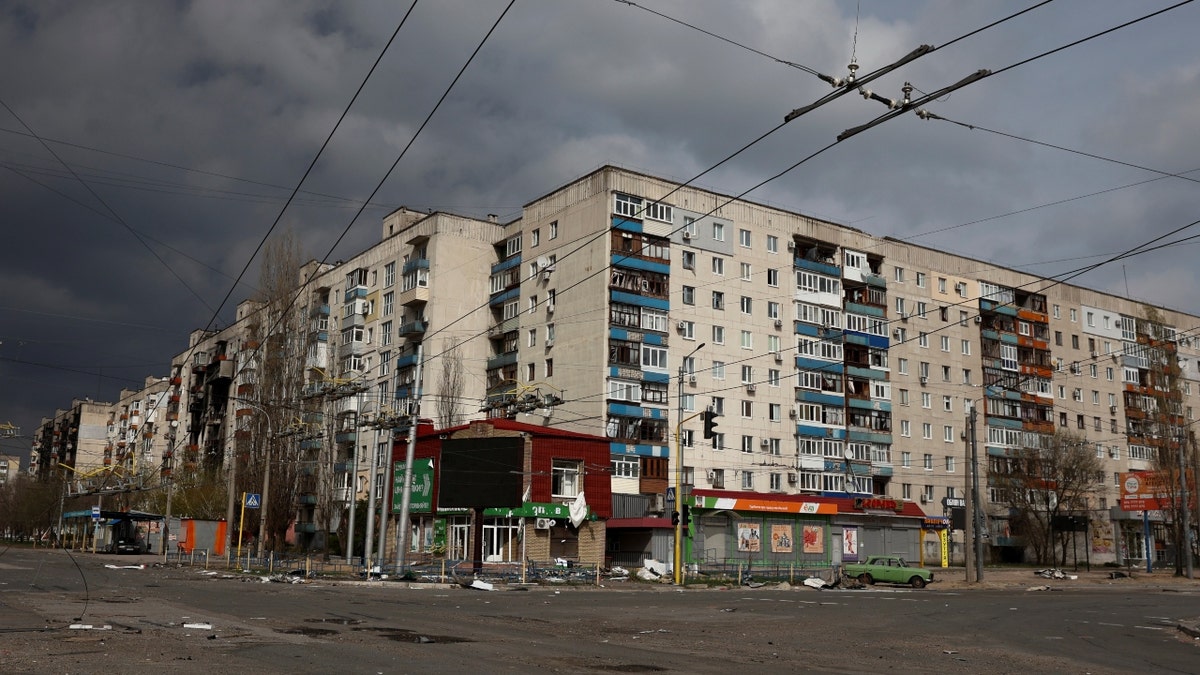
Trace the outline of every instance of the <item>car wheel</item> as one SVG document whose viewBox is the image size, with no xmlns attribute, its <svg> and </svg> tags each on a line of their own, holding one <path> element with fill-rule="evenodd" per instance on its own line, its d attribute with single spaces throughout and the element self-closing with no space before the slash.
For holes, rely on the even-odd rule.
<svg viewBox="0 0 1200 675">
<path fill-rule="evenodd" d="M 909 582 L 912 587 L 916 589 L 920 589 L 925 587 L 926 583 L 924 579 L 918 576 L 913 576 Z"/>
<path fill-rule="evenodd" d="M 866 585 L 872 585 L 874 582 L 872 575 L 868 573 L 863 573 L 858 576 L 858 581 Z"/>
</svg>

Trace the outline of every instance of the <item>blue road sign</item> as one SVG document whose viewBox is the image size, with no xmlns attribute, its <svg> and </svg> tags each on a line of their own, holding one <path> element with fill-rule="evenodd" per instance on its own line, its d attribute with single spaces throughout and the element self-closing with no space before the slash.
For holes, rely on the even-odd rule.
<svg viewBox="0 0 1200 675">
<path fill-rule="evenodd" d="M 260 508 L 261 498 L 260 494 L 254 493 L 247 493 L 244 508 L 255 509 Z"/>
<path fill-rule="evenodd" d="M 674 503 L 676 499 L 676 492 L 674 487 L 668 487 L 666 491 L 665 501 Z"/>
</svg>

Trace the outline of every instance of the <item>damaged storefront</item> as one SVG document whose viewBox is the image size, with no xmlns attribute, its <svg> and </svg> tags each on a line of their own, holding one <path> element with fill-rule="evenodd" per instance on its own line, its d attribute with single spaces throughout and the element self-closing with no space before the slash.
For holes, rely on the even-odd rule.
<svg viewBox="0 0 1200 675">
<path fill-rule="evenodd" d="M 925 515 L 915 503 L 883 497 L 846 498 L 799 495 L 766 494 L 696 489 L 688 500 L 684 556 L 690 572 L 725 572 L 759 570 L 768 575 L 785 575 L 795 571 L 825 570 L 842 563 L 863 560 L 867 554 L 896 554 L 914 561 L 920 560 L 921 541 Z"/>
</svg>

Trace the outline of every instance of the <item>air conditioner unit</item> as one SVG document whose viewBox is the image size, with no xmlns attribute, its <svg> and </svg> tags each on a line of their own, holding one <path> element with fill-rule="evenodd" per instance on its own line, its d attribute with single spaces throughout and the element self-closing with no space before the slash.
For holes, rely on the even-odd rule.
<svg viewBox="0 0 1200 675">
<path fill-rule="evenodd" d="M 686 230 L 682 232 L 682 239 L 685 240 L 689 240 L 692 238 L 692 234 L 688 231 L 686 231 Z"/>
<path fill-rule="evenodd" d="M 1098 352 L 1095 350 L 1091 350 L 1090 354 L 1091 358 L 1093 358 L 1094 359 L 1098 357 Z"/>
<path fill-rule="evenodd" d="M 754 393 L 756 390 L 756 385 L 752 383 L 746 385 L 746 389 L 747 393 Z"/>
<path fill-rule="evenodd" d="M 793 408 L 789 410 L 789 418 L 792 419 L 796 419 L 798 415 L 797 410 Z"/>
<path fill-rule="evenodd" d="M 919 499 L 921 501 L 919 502 L 923 504 L 928 502 L 928 496 L 923 493 L 922 492 Z"/>
<path fill-rule="evenodd" d="M 694 374 L 689 376 L 689 384 L 694 386 L 697 382 L 697 378 Z"/>
<path fill-rule="evenodd" d="M 780 319 L 775 319 L 774 324 L 775 328 L 778 328 L 776 329 L 782 328 L 783 324 L 782 320 Z"/>
<path fill-rule="evenodd" d="M 789 484 L 796 484 L 798 481 L 798 474 L 794 472 L 789 472 L 787 475 L 787 479 Z"/>
<path fill-rule="evenodd" d="M 555 343 L 555 339 L 551 338 L 545 341 L 545 348 L 549 348 L 553 347 Z"/>
<path fill-rule="evenodd" d="M 550 518 L 540 517 L 535 520 L 535 529 L 542 530 L 548 530 L 556 524 L 555 520 Z"/>
<path fill-rule="evenodd" d="M 790 252 L 794 252 L 796 247 L 796 246 L 794 241 L 789 241 L 787 244 L 787 250 Z"/>
<path fill-rule="evenodd" d="M 551 277 L 551 272 L 547 271 L 542 273 L 542 280 L 547 282 L 549 281 Z"/>
<path fill-rule="evenodd" d="M 906 312 L 902 311 L 900 312 L 899 313 L 899 317 L 902 322 L 907 322 L 908 320 L 908 316 L 909 316 Z"/>
<path fill-rule="evenodd" d="M 686 326 L 686 322 L 684 321 L 679 321 L 677 324 L 677 329 L 679 330 L 683 330 Z"/>
<path fill-rule="evenodd" d="M 982 317 L 978 315 L 974 317 L 974 323 L 978 325 L 982 323 Z"/>
<path fill-rule="evenodd" d="M 369 303 L 364 302 L 361 307 L 361 315 L 366 316 L 370 313 L 370 308 Z"/>
<path fill-rule="evenodd" d="M 901 330 L 897 328 L 898 329 L 893 329 L 892 334 L 893 338 L 898 340 L 899 339 L 900 339 L 901 334 Z"/>
<path fill-rule="evenodd" d="M 553 313 L 555 310 L 555 304 L 553 303 L 547 303 L 546 308 L 547 313 Z"/>
<path fill-rule="evenodd" d="M 774 356 L 775 362 L 777 363 L 781 363 L 783 362 L 783 358 L 781 353 L 777 352 L 776 352 Z"/>
<path fill-rule="evenodd" d="M 763 438 L 760 442 L 760 446 L 764 448 L 768 448 L 770 447 L 770 443 L 769 439 Z"/>
<path fill-rule="evenodd" d="M 1118 361 L 1118 356 L 1116 352 L 1115 352 L 1111 354 L 1111 359 L 1114 363 Z"/>
<path fill-rule="evenodd" d="M 928 382 L 928 377 L 922 375 L 919 379 L 921 385 L 926 385 Z"/>
<path fill-rule="evenodd" d="M 652 494 L 650 499 L 648 507 L 649 512 L 654 513 L 661 513 L 665 511 L 665 502 L 664 495 L 660 494 Z"/>
<path fill-rule="evenodd" d="M 1117 407 L 1116 405 L 1112 405 L 1111 407 L 1110 405 L 1110 414 L 1115 415 L 1117 414 Z"/>
<path fill-rule="evenodd" d="M 715 482 L 716 478 L 716 474 L 714 470 L 708 470 L 706 474 L 707 480 L 711 483 Z"/>
</svg>

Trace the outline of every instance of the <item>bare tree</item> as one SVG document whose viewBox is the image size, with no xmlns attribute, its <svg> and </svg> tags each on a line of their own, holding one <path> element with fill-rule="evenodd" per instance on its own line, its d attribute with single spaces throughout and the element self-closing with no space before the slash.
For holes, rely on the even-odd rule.
<svg viewBox="0 0 1200 675">
<path fill-rule="evenodd" d="M 436 406 L 438 428 L 446 428 L 458 425 L 462 420 L 460 403 L 462 394 L 465 388 L 463 358 L 457 338 L 450 338 L 446 340 L 440 356 L 441 366 L 439 381 L 439 394 Z"/>
<path fill-rule="evenodd" d="M 1006 471 L 996 473 L 995 479 L 1004 496 L 1004 501 L 1012 512 L 1011 522 L 1016 534 L 1023 536 L 1039 564 L 1054 564 L 1061 550 L 1061 565 L 1066 563 L 1066 537 L 1063 532 L 1056 543 L 1054 526 L 1055 517 L 1087 512 L 1089 496 L 1101 489 L 1101 465 L 1092 448 L 1083 438 L 1060 431 L 1051 437 L 1045 448 L 1021 448 L 1006 460 Z"/>
<path fill-rule="evenodd" d="M 292 432 L 301 422 L 299 408 L 303 385 L 305 326 L 295 301 L 301 256 L 294 232 L 287 230 L 265 246 L 260 276 L 257 313 L 248 326 L 248 340 L 245 361 L 241 364 L 245 391 L 241 396 L 255 403 L 262 411 L 252 409 L 254 413 L 246 418 L 247 461 L 243 473 L 246 492 L 259 492 L 266 473 L 270 472 L 269 493 L 266 508 L 255 511 L 257 518 L 266 518 L 266 537 L 268 550 L 280 550 L 287 530 L 294 519 L 299 469 Z M 256 532 L 258 523 L 246 524 Z"/>
</svg>

